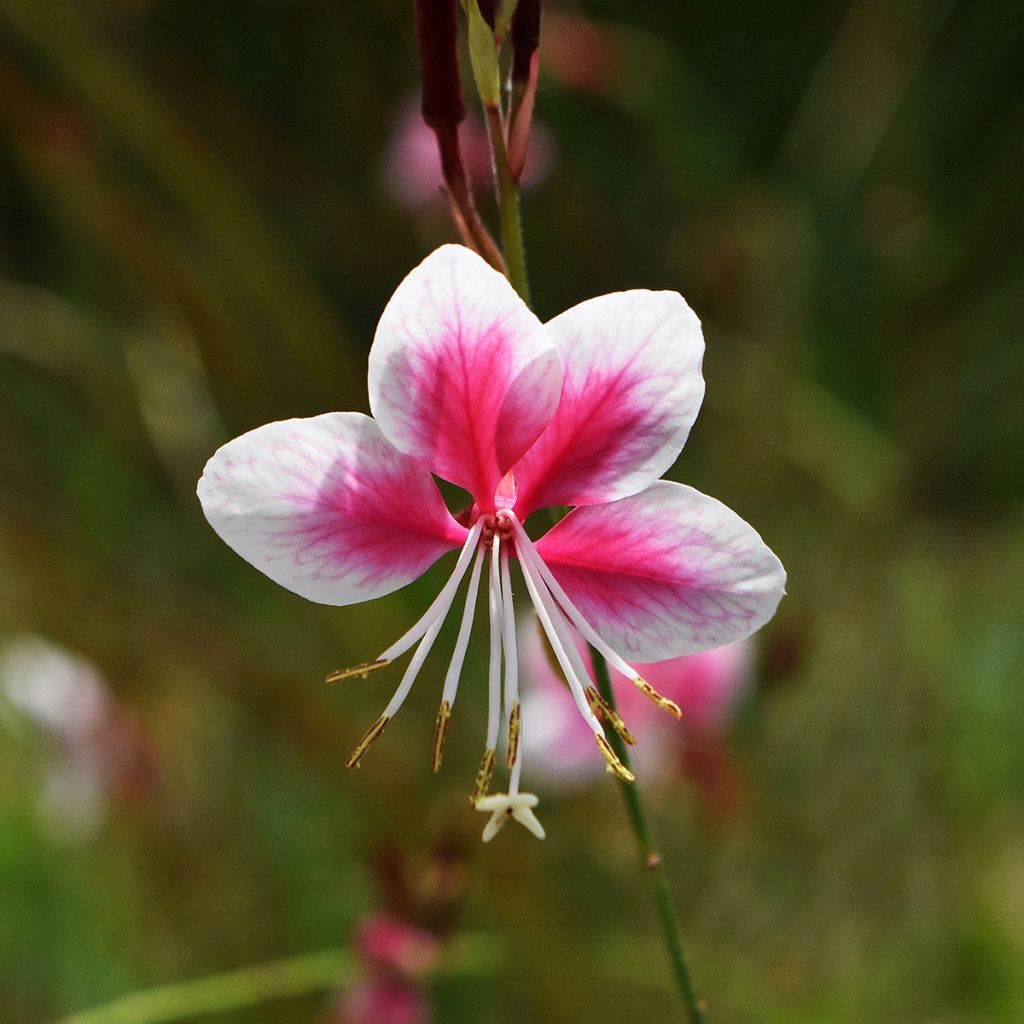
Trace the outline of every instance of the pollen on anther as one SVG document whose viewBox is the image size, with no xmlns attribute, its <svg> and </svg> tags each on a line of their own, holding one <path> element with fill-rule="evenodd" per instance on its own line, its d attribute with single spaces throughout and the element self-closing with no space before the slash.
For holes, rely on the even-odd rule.
<svg viewBox="0 0 1024 1024">
<path fill-rule="evenodd" d="M 451 705 L 447 700 L 443 700 L 440 707 L 435 723 L 432 756 L 432 768 L 435 773 L 439 771 L 442 763 L 443 754 L 451 719 Z"/>
<path fill-rule="evenodd" d="M 521 725 L 521 715 L 519 701 L 514 701 L 509 717 L 507 750 L 506 757 L 506 766 L 510 769 L 514 767 L 517 759 L 520 739 Z"/>
<path fill-rule="evenodd" d="M 598 719 L 608 722 L 623 741 L 630 745 L 636 745 L 636 740 L 617 711 L 611 707 L 594 687 L 590 686 L 586 688 L 585 692 L 589 705 Z"/>
<path fill-rule="evenodd" d="M 351 769 L 358 767 L 360 759 L 372 743 L 380 736 L 389 720 L 388 716 L 382 715 L 365 734 L 345 763 L 346 768 Z"/>
<path fill-rule="evenodd" d="M 474 805 L 488 793 L 495 764 L 496 752 L 494 748 L 488 748 L 485 752 L 476 776 L 474 789 L 469 801 Z"/>
<path fill-rule="evenodd" d="M 359 664 L 348 668 L 336 670 L 327 676 L 325 682 L 331 684 L 354 678 L 366 678 L 373 672 L 391 663 L 386 659 L 377 659 L 379 660 Z"/>
<path fill-rule="evenodd" d="M 602 734 L 595 732 L 595 739 L 598 747 L 607 762 L 608 770 L 621 780 L 630 783 L 635 782 L 635 776 L 622 762 L 615 753 L 608 741 Z"/>
<path fill-rule="evenodd" d="M 636 686 L 659 707 L 673 715 L 677 720 L 682 718 L 682 712 L 678 704 L 660 694 L 645 680 L 637 676 L 633 681 Z"/>
</svg>

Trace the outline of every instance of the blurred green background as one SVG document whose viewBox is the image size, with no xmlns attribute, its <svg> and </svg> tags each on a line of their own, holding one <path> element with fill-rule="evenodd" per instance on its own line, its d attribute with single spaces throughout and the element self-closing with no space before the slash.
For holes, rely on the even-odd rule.
<svg viewBox="0 0 1024 1024">
<path fill-rule="evenodd" d="M 132 991 L 345 944 L 357 920 L 377 905 L 382 855 L 425 867 L 438 844 L 455 851 L 467 883 L 458 931 L 493 938 L 494 949 L 467 973 L 432 985 L 439 1022 L 670 1021 L 678 1013 L 619 798 L 611 784 L 544 799 L 545 844 L 515 829 L 484 849 L 467 799 L 483 732 L 482 642 L 475 642 L 442 774 L 429 773 L 429 747 L 444 661 L 430 662 L 407 708 L 355 774 L 342 761 L 392 691 L 390 677 L 325 688 L 326 672 L 373 656 L 420 614 L 445 569 L 374 605 L 335 610 L 302 602 L 243 563 L 204 524 L 193 489 L 206 458 L 226 438 L 275 418 L 366 406 L 365 359 L 379 312 L 402 275 L 450 233 L 442 206 L 403 207 L 388 179 L 388 153 L 418 77 L 410 4 L 387 0 L 0 0 L 0 651 L 32 634 L 90 659 L 109 682 L 124 717 L 112 746 L 135 751 L 103 821 L 77 832 L 39 809 L 53 742 L 10 709 L 0 715 L 0 1020 L 42 1022 Z M 535 304 L 543 318 L 594 294 L 630 287 L 678 288 L 705 321 L 708 401 L 673 475 L 719 497 L 756 526 L 789 568 L 789 598 L 760 639 L 757 693 L 730 738 L 745 797 L 728 823 L 710 822 L 684 779 L 648 789 L 694 970 L 714 1024 L 963 1024 L 1024 1021 L 1024 516 L 1024 347 L 1024 5 L 930 0 L 708 5 L 596 0 L 548 7 L 538 113 L 550 136 L 546 178 L 525 195 L 525 228 Z M 331 995 L 317 992 L 203 1018 L 218 1023 L 327 1021 Z"/>
</svg>

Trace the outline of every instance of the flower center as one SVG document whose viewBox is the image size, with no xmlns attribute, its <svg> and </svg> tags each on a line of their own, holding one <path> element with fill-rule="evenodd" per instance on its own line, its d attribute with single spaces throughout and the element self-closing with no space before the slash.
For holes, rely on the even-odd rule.
<svg viewBox="0 0 1024 1024">
<path fill-rule="evenodd" d="M 493 543 L 493 539 L 497 534 L 502 545 L 510 544 L 514 535 L 514 522 L 510 510 L 503 508 L 494 513 L 487 513 L 480 517 L 482 528 L 480 543 L 486 547 Z"/>
</svg>

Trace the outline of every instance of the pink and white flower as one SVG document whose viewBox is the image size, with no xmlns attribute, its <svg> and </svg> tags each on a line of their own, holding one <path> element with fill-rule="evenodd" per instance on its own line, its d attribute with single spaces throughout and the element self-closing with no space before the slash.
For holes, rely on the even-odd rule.
<svg viewBox="0 0 1024 1024">
<path fill-rule="evenodd" d="M 606 740 L 601 718 L 615 723 L 602 707 L 573 639 L 573 629 L 657 704 L 679 714 L 625 659 L 653 662 L 719 646 L 749 636 L 771 618 L 783 594 L 785 570 L 753 529 L 723 504 L 687 486 L 658 479 L 677 458 L 701 405 L 703 339 L 698 319 L 678 293 L 634 290 L 589 299 L 542 325 L 502 276 L 465 247 L 448 245 L 436 250 L 404 279 L 383 312 L 369 357 L 369 393 L 372 416 L 342 412 L 266 424 L 223 445 L 208 462 L 197 491 L 210 524 L 231 547 L 272 579 L 308 599 L 340 606 L 381 597 L 411 582 L 447 551 L 460 551 L 453 572 L 421 620 L 374 661 L 332 676 L 336 680 L 380 668 L 419 644 L 392 699 L 346 763 L 352 768 L 404 702 L 468 574 L 465 604 L 435 728 L 434 767 L 438 768 L 468 644 L 485 561 L 490 629 L 487 741 L 474 796 L 477 808 L 491 813 L 486 839 L 513 817 L 541 838 L 544 833 L 532 810 L 537 798 L 519 791 L 521 769 L 519 678 L 510 562 L 517 561 L 529 595 L 582 716 L 612 771 L 631 780 Z M 535 543 L 523 527 L 531 513 L 548 505 L 574 508 Z M 457 518 L 447 509 L 431 473 L 469 491 L 474 504 Z M 488 794 L 502 723 L 510 781 L 507 794 Z"/>
</svg>

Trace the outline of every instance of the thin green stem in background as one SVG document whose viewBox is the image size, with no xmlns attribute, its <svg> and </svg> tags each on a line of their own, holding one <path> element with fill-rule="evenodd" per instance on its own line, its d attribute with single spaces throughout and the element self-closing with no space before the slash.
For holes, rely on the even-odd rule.
<svg viewBox="0 0 1024 1024">
<path fill-rule="evenodd" d="M 649 878 L 673 972 L 683 1003 L 688 1024 L 704 1024 L 701 1007 L 695 993 L 685 957 L 672 903 L 667 876 L 660 856 L 654 848 L 644 809 L 636 783 L 618 781 L 644 866 Z M 616 710 L 616 702 L 607 664 L 601 656 L 591 649 L 595 678 L 602 697 L 611 709 Z M 614 730 L 609 730 L 609 741 L 621 762 L 629 769 L 630 761 L 627 746 Z"/>
<path fill-rule="evenodd" d="M 520 210 L 519 191 L 510 171 L 501 113 L 495 105 L 485 105 L 488 133 L 493 157 L 501 237 L 509 279 L 516 291 L 529 306 L 530 300 Z"/>
<path fill-rule="evenodd" d="M 350 983 L 356 975 L 357 963 L 351 952 L 335 949 L 306 954 L 197 979 L 163 986 L 125 995 L 103 1006 L 63 1018 L 60 1024 L 161 1024 L 258 1005 L 264 1002 L 325 991 Z"/>
<path fill-rule="evenodd" d="M 126 995 L 103 1006 L 65 1017 L 58 1024 L 166 1024 L 253 1006 L 275 1000 L 309 995 L 341 988 L 352 983 L 360 973 L 359 961 L 350 951 L 335 949 L 304 954 L 190 981 L 181 982 Z M 494 973 L 502 959 L 503 951 L 488 935 L 474 935 L 455 939 L 436 973 L 446 976 L 487 976 Z"/>
</svg>

